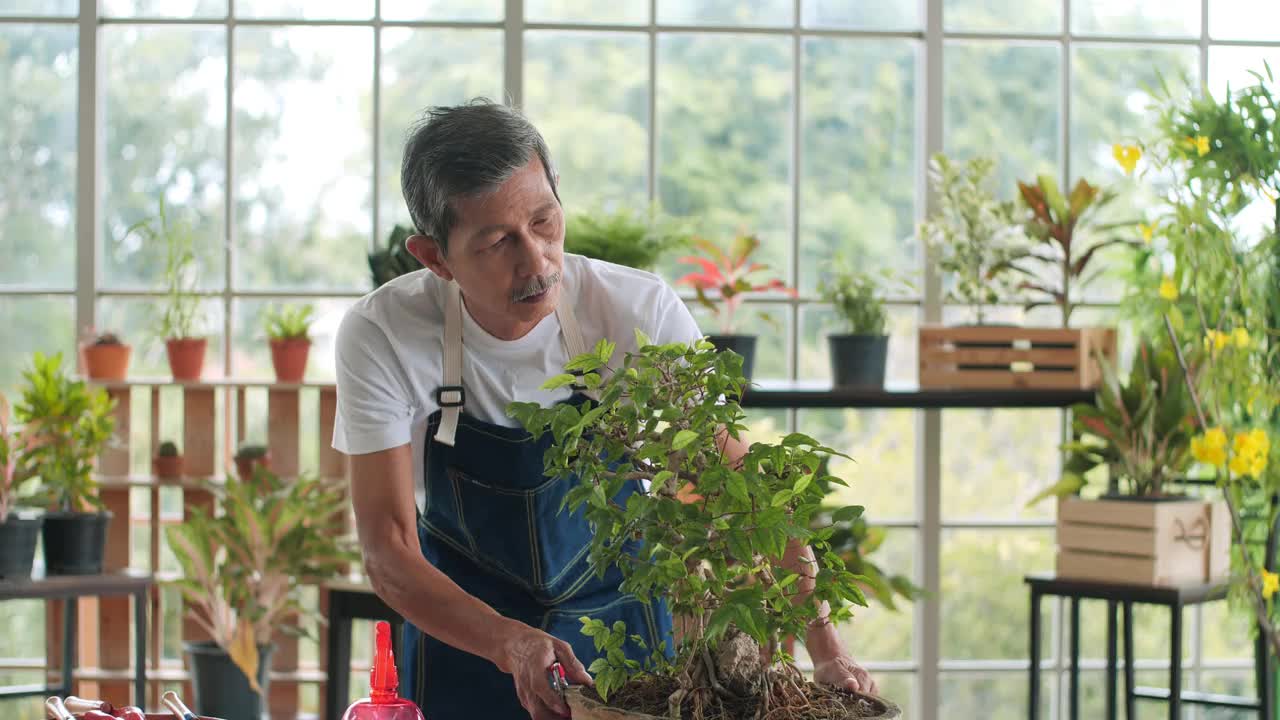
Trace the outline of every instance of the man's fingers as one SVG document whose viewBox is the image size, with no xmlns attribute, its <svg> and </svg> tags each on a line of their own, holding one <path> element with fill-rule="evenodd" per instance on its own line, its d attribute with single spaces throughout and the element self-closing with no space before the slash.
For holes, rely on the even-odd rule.
<svg viewBox="0 0 1280 720">
<path fill-rule="evenodd" d="M 559 691 L 552 688 L 548 675 L 544 672 L 540 678 L 540 682 L 535 681 L 534 706 L 541 704 L 562 716 L 569 716 L 569 710 L 567 706 L 560 698 Z"/>
<path fill-rule="evenodd" d="M 561 702 L 557 693 L 553 693 L 551 698 L 545 698 L 542 693 L 533 699 L 533 711 L 530 716 L 535 720 L 557 720 L 570 716 L 569 708 Z"/>
<path fill-rule="evenodd" d="M 594 681 L 583 665 L 576 657 L 570 645 L 562 641 L 558 641 L 555 646 L 557 658 L 565 669 L 566 678 L 571 684 L 594 685 Z"/>
</svg>

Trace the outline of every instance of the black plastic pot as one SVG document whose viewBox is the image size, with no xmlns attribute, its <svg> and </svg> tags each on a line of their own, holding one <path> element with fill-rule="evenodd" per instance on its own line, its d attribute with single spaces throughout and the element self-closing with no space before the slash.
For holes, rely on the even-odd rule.
<svg viewBox="0 0 1280 720">
<path fill-rule="evenodd" d="M 46 575 L 79 575 L 98 574 L 102 572 L 107 528 L 112 516 L 110 512 L 88 513 L 60 512 L 48 512 L 44 517 L 42 534 L 46 571 Z"/>
<path fill-rule="evenodd" d="M 256 679 L 262 690 L 261 696 L 252 689 L 245 675 L 224 650 L 211 641 L 183 643 L 189 658 L 194 694 L 194 709 L 199 715 L 242 720 L 258 720 L 265 717 L 268 708 L 270 659 L 275 645 L 259 645 L 259 665 Z"/>
<path fill-rule="evenodd" d="M 23 518 L 11 513 L 0 525 L 0 581 L 18 581 L 30 578 L 32 570 L 36 544 L 42 523 L 42 518 Z"/>
<path fill-rule="evenodd" d="M 833 385 L 838 387 L 883 388 L 889 336 L 879 335 L 849 335 L 832 335 L 828 337 Z"/>
<path fill-rule="evenodd" d="M 754 360 L 755 349 L 757 337 L 753 335 L 713 335 L 706 336 L 708 340 L 715 346 L 718 351 L 731 350 L 743 357 L 743 375 L 746 380 L 751 380 Z"/>
</svg>

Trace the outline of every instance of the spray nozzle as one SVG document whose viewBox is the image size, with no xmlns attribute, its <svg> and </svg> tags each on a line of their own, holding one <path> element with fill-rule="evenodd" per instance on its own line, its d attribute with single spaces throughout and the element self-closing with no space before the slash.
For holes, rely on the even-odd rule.
<svg viewBox="0 0 1280 720">
<path fill-rule="evenodd" d="M 375 626 L 375 651 L 370 677 L 371 700 L 385 700 L 397 697 L 398 679 L 398 674 L 392 649 L 390 624 L 385 621 L 378 621 Z"/>
</svg>

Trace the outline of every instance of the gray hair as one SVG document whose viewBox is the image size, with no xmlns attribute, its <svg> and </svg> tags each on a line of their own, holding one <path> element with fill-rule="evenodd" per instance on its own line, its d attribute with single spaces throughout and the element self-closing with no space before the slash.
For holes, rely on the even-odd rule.
<svg viewBox="0 0 1280 720">
<path fill-rule="evenodd" d="M 461 105 L 430 108 L 410 129 L 404 149 L 401 171 L 402 191 L 412 220 L 418 233 L 433 238 L 447 254 L 449 233 L 458 220 L 451 201 L 456 198 L 477 196 L 493 191 L 536 156 L 541 162 L 553 192 L 559 201 L 549 150 L 543 137 L 527 118 L 516 109 L 481 97 Z"/>
</svg>

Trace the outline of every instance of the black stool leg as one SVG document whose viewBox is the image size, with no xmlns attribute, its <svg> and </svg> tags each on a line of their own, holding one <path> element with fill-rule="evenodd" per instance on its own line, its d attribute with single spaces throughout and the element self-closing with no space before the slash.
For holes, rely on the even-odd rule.
<svg viewBox="0 0 1280 720">
<path fill-rule="evenodd" d="M 1117 668 L 1117 642 L 1116 638 L 1117 628 L 1117 602 L 1113 600 L 1107 600 L 1107 660 L 1105 694 L 1106 720 L 1116 720 L 1117 716 L 1116 690 L 1117 680 L 1116 676 Z"/>
<path fill-rule="evenodd" d="M 1071 632 L 1069 683 L 1069 720 L 1078 720 L 1079 690 L 1079 630 L 1080 624 L 1079 597 L 1071 597 L 1071 605 L 1070 634 Z"/>
<path fill-rule="evenodd" d="M 1041 639 L 1040 604 L 1041 594 L 1033 587 L 1030 594 L 1030 649 L 1029 678 L 1029 720 L 1038 720 L 1038 716 L 1040 697 L 1040 679 L 1039 675 L 1041 652 L 1040 645 Z"/>
<path fill-rule="evenodd" d="M 329 606 L 330 614 L 327 641 L 327 653 L 328 665 L 325 695 L 325 720 L 337 720 L 342 714 L 349 699 L 349 687 L 352 621 L 347 607 L 345 594 L 339 591 L 330 591 Z"/>
<path fill-rule="evenodd" d="M 1125 690 L 1125 714 L 1126 720 L 1136 720 L 1135 700 L 1133 623 L 1132 604 L 1126 600 L 1123 604 L 1123 623 L 1124 627 L 1123 642 L 1125 668 L 1124 672 Z"/>
<path fill-rule="evenodd" d="M 1181 710 L 1181 680 L 1182 632 L 1182 604 L 1175 602 L 1172 608 L 1171 637 L 1171 654 L 1169 712 L 1170 720 L 1179 720 Z"/>
</svg>

